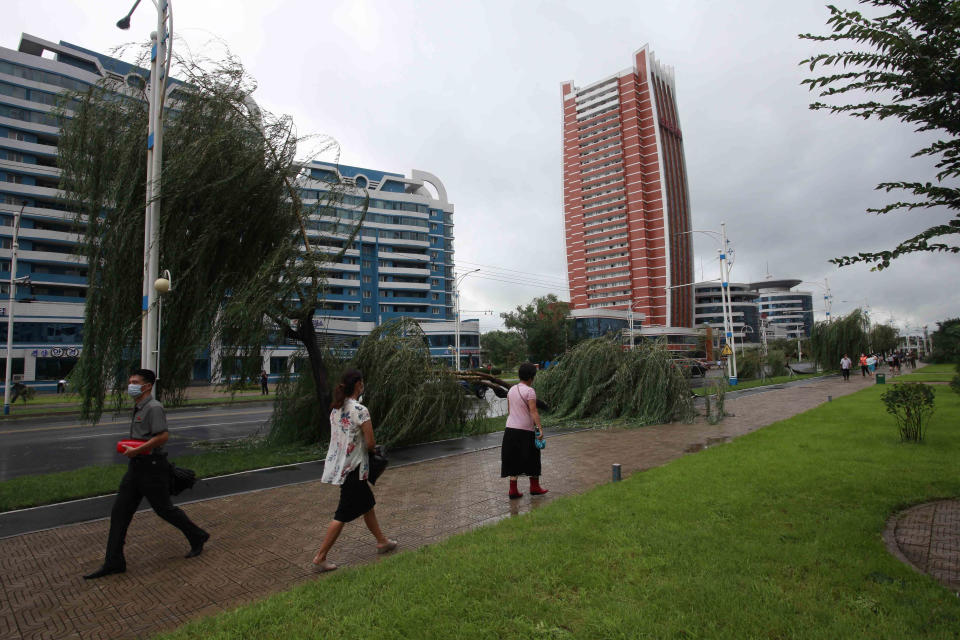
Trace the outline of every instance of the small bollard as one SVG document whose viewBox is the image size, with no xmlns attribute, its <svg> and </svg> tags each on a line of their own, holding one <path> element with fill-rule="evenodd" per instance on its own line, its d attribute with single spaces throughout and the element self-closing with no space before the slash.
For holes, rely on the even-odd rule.
<svg viewBox="0 0 960 640">
<path fill-rule="evenodd" d="M 612 464 L 612 481 L 616 482 L 621 480 L 621 464 Z"/>
<path fill-rule="evenodd" d="M 832 402 L 832 395 L 828 395 L 827 400 L 828 402 Z"/>
</svg>

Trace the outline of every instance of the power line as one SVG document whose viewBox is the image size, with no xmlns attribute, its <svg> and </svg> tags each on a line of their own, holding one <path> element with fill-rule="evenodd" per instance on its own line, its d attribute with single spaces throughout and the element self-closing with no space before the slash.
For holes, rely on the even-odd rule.
<svg viewBox="0 0 960 640">
<path fill-rule="evenodd" d="M 501 271 L 526 275 L 538 276 L 550 280 L 556 278 L 556 275 L 540 274 L 534 273 L 527 271 L 509 269 L 505 268 L 462 260 L 456 262 L 472 266 L 483 267 L 495 271 Z M 566 281 L 565 277 L 563 281 Z"/>
<path fill-rule="evenodd" d="M 565 285 L 551 284 L 532 281 L 528 281 L 514 280 L 489 276 L 477 275 L 474 278 L 484 280 L 527 286 L 536 287 L 546 289 L 553 291 L 560 290 L 566 291 L 569 288 Z"/>
<path fill-rule="evenodd" d="M 476 273 L 480 273 L 490 277 L 494 277 L 527 282 L 533 282 L 567 288 L 567 281 L 544 276 L 535 276 L 531 274 L 524 274 L 516 275 L 509 273 L 502 273 L 485 269 L 467 270 L 460 269 L 459 274 Z"/>
</svg>

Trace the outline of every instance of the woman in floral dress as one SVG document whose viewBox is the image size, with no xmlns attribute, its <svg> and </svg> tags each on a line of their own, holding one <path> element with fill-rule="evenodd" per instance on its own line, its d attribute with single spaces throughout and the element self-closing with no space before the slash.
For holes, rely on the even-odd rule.
<svg viewBox="0 0 960 640">
<path fill-rule="evenodd" d="M 368 451 L 372 451 L 376 444 L 369 412 L 358 400 L 363 391 L 364 385 L 361 372 L 352 368 L 346 371 L 335 389 L 330 416 L 331 433 L 329 447 L 321 481 L 340 486 L 340 499 L 334 518 L 329 524 L 325 537 L 312 562 L 322 571 L 332 571 L 338 566 L 327 559 L 327 555 L 343 529 L 344 524 L 362 516 L 367 527 L 377 540 L 377 553 L 387 553 L 397 547 L 397 541 L 385 537 L 379 526 L 374 509 L 375 501 L 368 481 L 369 469 Z"/>
</svg>

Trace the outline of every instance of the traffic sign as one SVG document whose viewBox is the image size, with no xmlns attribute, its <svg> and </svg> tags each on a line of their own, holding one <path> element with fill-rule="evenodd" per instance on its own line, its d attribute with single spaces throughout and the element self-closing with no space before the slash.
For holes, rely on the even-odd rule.
<svg viewBox="0 0 960 640">
<path fill-rule="evenodd" d="M 733 352 L 728 344 L 725 344 L 722 349 L 721 351 L 721 355 L 725 357 L 727 357 L 731 356 Z"/>
</svg>

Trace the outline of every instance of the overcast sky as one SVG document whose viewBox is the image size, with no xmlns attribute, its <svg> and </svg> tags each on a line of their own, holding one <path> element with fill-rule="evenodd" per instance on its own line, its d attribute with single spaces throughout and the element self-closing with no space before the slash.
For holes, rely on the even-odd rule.
<svg viewBox="0 0 960 640">
<path fill-rule="evenodd" d="M 460 269 L 482 268 L 464 280 L 461 291 L 465 319 L 488 309 L 495 313 L 480 318 L 482 331 L 500 327 L 499 313 L 551 292 L 567 299 L 561 193 L 561 82 L 572 80 L 580 87 L 632 66 L 633 53 L 647 43 L 661 62 L 674 67 L 691 196 L 694 229 L 717 229 L 724 220 L 737 254 L 732 280 L 756 281 L 766 276 L 820 281 L 829 276 L 836 316 L 866 304 L 875 319 L 913 328 L 960 315 L 959 256 L 934 254 L 902 258 L 881 273 L 864 266 L 837 268 L 826 261 L 831 257 L 884 248 L 949 217 L 942 212 L 875 216 L 863 210 L 888 201 L 874 186 L 881 181 L 933 178 L 932 163 L 908 157 L 926 141 L 900 122 L 866 122 L 807 109 L 812 96 L 800 83 L 806 75 L 797 62 L 816 51 L 815 44 L 797 39 L 798 32 L 826 32 L 827 3 L 817 0 L 715 0 L 551 2 L 454 2 L 279 0 L 173 0 L 175 34 L 197 51 L 219 52 L 208 43 L 215 37 L 227 44 L 260 83 L 255 98 L 270 111 L 292 115 L 301 134 L 328 134 L 340 142 L 342 163 L 404 173 L 420 168 L 439 176 L 455 207 L 455 256 Z M 133 0 L 2 0 L 0 46 L 17 48 L 21 32 L 106 52 L 123 43 L 148 38 L 157 18 L 151 2 L 142 2 L 127 33 L 113 26 Z M 704 235 L 695 241 L 697 277 L 716 278 L 718 270 L 714 243 Z M 824 313 L 820 290 L 812 285 L 818 319 Z M 854 0 L 835 0 L 841 6 L 854 7 Z"/>
</svg>

